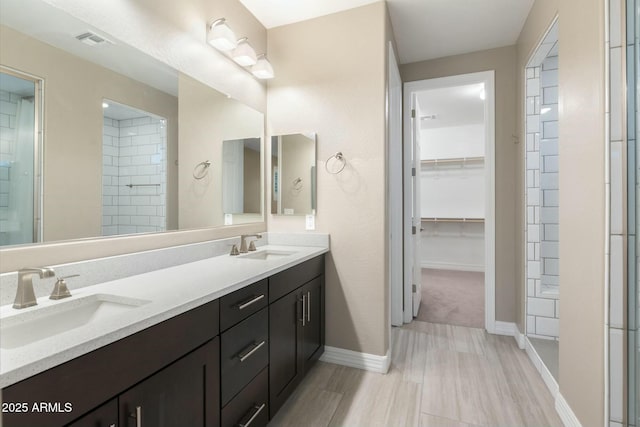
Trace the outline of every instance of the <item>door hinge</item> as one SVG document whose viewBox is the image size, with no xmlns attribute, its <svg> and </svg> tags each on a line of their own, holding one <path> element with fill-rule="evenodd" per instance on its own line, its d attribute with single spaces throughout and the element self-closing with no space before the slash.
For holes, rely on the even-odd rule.
<svg viewBox="0 0 640 427">
<path fill-rule="evenodd" d="M 416 113 L 415 109 L 412 109 L 411 112 L 411 118 L 415 118 L 416 117 Z"/>
<path fill-rule="evenodd" d="M 416 169 L 417 168 L 413 167 L 411 172 L 413 177 L 417 176 L 416 175 Z"/>
<path fill-rule="evenodd" d="M 413 293 L 417 293 L 417 286 L 416 284 L 412 284 L 412 291 Z"/>
<path fill-rule="evenodd" d="M 412 226 L 412 233 L 414 236 L 417 232 L 416 226 Z"/>
</svg>

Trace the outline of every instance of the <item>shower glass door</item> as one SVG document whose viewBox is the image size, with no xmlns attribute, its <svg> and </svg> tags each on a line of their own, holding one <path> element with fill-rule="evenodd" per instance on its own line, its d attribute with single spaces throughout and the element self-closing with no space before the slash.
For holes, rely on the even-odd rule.
<svg viewBox="0 0 640 427">
<path fill-rule="evenodd" d="M 38 126 L 40 101 L 37 96 L 39 81 L 3 68 L 0 74 L 0 246 L 21 244 L 37 242 L 39 238 L 39 178 L 39 137 Z"/>
</svg>

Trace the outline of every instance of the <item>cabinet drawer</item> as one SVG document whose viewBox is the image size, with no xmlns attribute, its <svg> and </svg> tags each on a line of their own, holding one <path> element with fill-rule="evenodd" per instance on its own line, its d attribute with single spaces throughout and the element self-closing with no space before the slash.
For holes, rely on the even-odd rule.
<svg viewBox="0 0 640 427">
<path fill-rule="evenodd" d="M 266 307 L 225 332 L 221 336 L 221 405 L 225 405 L 268 364 L 268 310 Z"/>
<path fill-rule="evenodd" d="M 268 305 L 268 281 L 265 279 L 225 296 L 220 299 L 220 327 L 222 331 L 227 329 Z"/>
<path fill-rule="evenodd" d="M 222 412 L 221 427 L 235 427 L 241 425 L 248 425 L 251 427 L 263 427 L 267 425 L 269 420 L 268 395 L 268 368 L 264 368 L 262 372 L 255 378 L 223 408 Z"/>
<path fill-rule="evenodd" d="M 273 302 L 304 284 L 324 273 L 324 256 L 322 255 L 278 273 L 269 278 L 269 303 Z"/>
</svg>

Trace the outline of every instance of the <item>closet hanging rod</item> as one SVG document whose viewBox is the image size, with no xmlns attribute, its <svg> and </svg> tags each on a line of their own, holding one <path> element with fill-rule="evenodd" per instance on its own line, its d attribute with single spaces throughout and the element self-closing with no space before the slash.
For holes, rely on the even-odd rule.
<svg viewBox="0 0 640 427">
<path fill-rule="evenodd" d="M 449 163 L 456 163 L 479 162 L 484 162 L 484 157 L 480 156 L 478 157 L 469 157 L 453 158 L 437 159 L 433 159 L 421 160 L 421 164 L 427 164 L 425 165 L 433 164 L 438 165 L 436 164 Z"/>
<path fill-rule="evenodd" d="M 420 222 L 444 222 L 467 223 L 484 223 L 484 218 L 452 218 L 430 217 L 422 217 Z"/>
</svg>

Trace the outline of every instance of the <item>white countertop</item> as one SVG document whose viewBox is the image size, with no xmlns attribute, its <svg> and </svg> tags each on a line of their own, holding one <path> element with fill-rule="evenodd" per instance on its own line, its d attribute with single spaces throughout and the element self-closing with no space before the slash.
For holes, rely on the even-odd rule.
<svg viewBox="0 0 640 427">
<path fill-rule="evenodd" d="M 0 388 L 3 388 L 130 335 L 221 297 L 234 291 L 324 253 L 328 252 L 328 247 L 286 246 L 267 245 L 259 247 L 258 251 L 282 251 L 296 253 L 283 257 L 263 260 L 223 255 L 78 289 L 72 292 L 74 296 L 53 302 L 46 297 L 38 299 L 38 306 L 17 310 L 9 305 L 0 307 L 0 321 L 25 313 L 95 294 L 105 294 L 150 301 L 139 307 L 101 322 L 93 322 L 19 347 L 8 349 L 0 348 Z"/>
</svg>

